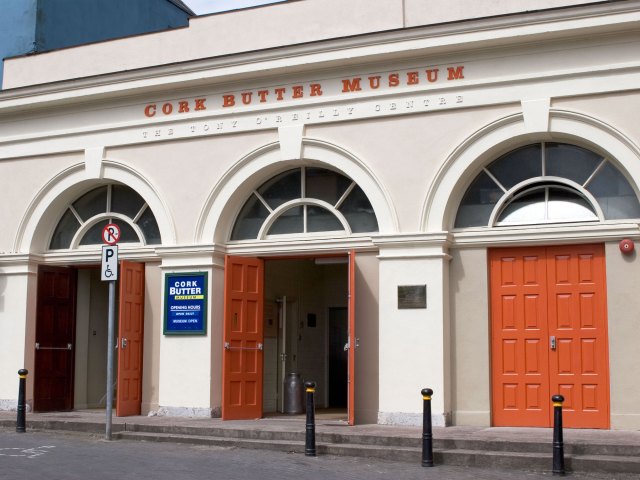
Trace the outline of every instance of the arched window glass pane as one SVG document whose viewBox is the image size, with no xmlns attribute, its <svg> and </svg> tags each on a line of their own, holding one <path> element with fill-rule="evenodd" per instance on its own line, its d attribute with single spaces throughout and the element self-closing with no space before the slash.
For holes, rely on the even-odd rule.
<svg viewBox="0 0 640 480">
<path fill-rule="evenodd" d="M 312 168 L 305 168 L 305 198 L 312 198 L 322 200 L 334 206 L 342 196 L 353 181 L 346 177 L 335 172 L 326 169 Z"/>
<path fill-rule="evenodd" d="M 510 204 L 505 207 L 498 220 L 499 225 L 512 224 L 525 224 L 578 221 L 593 221 L 598 219 L 592 206 L 581 196 L 576 192 L 563 187 L 545 186 L 532 189 L 516 197 Z"/>
<path fill-rule="evenodd" d="M 127 187 L 120 185 L 113 185 L 111 195 L 111 212 L 120 213 L 134 219 L 144 204 L 145 203 L 142 197 L 135 191 Z"/>
<path fill-rule="evenodd" d="M 102 244 L 102 229 L 110 222 L 107 220 L 103 220 L 92 226 L 85 234 L 80 241 L 80 245 L 91 245 Z M 112 223 L 116 223 L 120 227 L 121 235 L 118 243 L 128 243 L 141 242 L 134 230 L 128 223 L 117 220 Z"/>
<path fill-rule="evenodd" d="M 377 220 L 371 204 L 363 191 L 359 186 L 355 186 L 351 192 L 347 197 L 338 210 L 342 213 L 347 220 L 353 233 L 372 232 L 378 232 L 378 227 Z"/>
<path fill-rule="evenodd" d="M 507 190 L 519 183 L 533 177 L 537 177 L 542 175 L 542 167 L 541 144 L 531 145 L 513 151 L 505 155 L 494 162 L 486 168 L 490 171 L 506 190 Z"/>
<path fill-rule="evenodd" d="M 601 208 L 606 219 L 615 219 L 640 218 L 640 206 L 636 194 L 627 180 L 609 161 L 597 174 L 587 187 L 587 189 L 597 200 Z"/>
<path fill-rule="evenodd" d="M 572 180 L 580 185 L 584 185 L 588 178 L 592 175 L 596 168 L 603 160 L 601 156 L 582 148 L 572 145 L 552 143 L 546 143 L 546 176 L 555 176 Z"/>
<path fill-rule="evenodd" d="M 157 244 L 161 244 L 161 237 L 158 225 L 156 220 L 150 208 L 147 207 L 137 222 L 138 227 L 141 229 L 145 237 L 145 243 L 150 245 Z"/>
<path fill-rule="evenodd" d="M 564 189 L 554 188 L 550 188 L 548 195 L 547 217 L 549 221 L 587 221 L 598 220 L 597 216 L 593 210 L 592 206 L 583 198 L 573 192 Z"/>
<path fill-rule="evenodd" d="M 275 210 L 279 206 L 288 201 L 301 197 L 301 170 L 297 169 L 288 171 L 274 177 L 265 183 L 258 189 L 258 193 L 263 197 L 271 209 Z"/>
<path fill-rule="evenodd" d="M 50 243 L 50 249 L 66 249 L 70 247 L 73 237 L 80 226 L 80 224 L 71 210 L 67 210 L 57 225 Z"/>
<path fill-rule="evenodd" d="M 105 212 L 107 205 L 107 186 L 94 189 L 85 194 L 73 203 L 73 207 L 84 222 L 94 216 Z"/>
<path fill-rule="evenodd" d="M 129 217 L 125 220 L 114 220 L 121 228 L 120 243 L 130 243 L 161 244 L 160 232 L 155 217 L 150 208 L 146 207 L 143 199 L 138 193 L 123 185 L 115 184 L 110 186 L 100 186 L 78 198 L 65 213 L 55 228 L 49 248 L 54 249 L 65 249 L 73 247 L 71 243 L 79 230 L 86 228 L 88 220 L 97 216 L 103 217 L 98 223 L 91 225 L 79 241 L 79 245 L 97 245 L 102 244 L 102 229 L 110 220 L 112 212 Z M 133 221 L 144 207 L 137 224 L 145 238 L 140 238 L 132 225 Z M 72 210 L 76 211 L 80 221 L 74 214 Z M 109 204 L 111 208 L 107 211 Z"/>
<path fill-rule="evenodd" d="M 520 196 L 512 201 L 503 211 L 498 221 L 501 224 L 512 224 L 535 223 L 544 221 L 545 217 L 545 193 L 543 189 L 537 189 L 534 191 Z"/>
<path fill-rule="evenodd" d="M 297 206 L 289 209 L 282 213 L 272 225 L 268 233 L 269 235 L 284 234 L 303 233 L 304 228 L 303 221 L 303 206 Z"/>
<path fill-rule="evenodd" d="M 317 206 L 309 205 L 307 207 L 307 231 L 310 232 L 335 231 L 343 231 L 344 229 L 342 225 L 335 215 L 323 208 Z"/>
<path fill-rule="evenodd" d="M 256 239 L 261 227 L 269 214 L 269 210 L 264 205 L 253 193 L 250 198 L 245 203 L 234 225 L 231 237 L 231 240 Z"/>
<path fill-rule="evenodd" d="M 544 222 L 549 222 L 598 220 L 595 207 L 587 199 L 585 190 L 594 196 L 606 220 L 640 218 L 640 203 L 634 189 L 621 171 L 599 154 L 577 146 L 557 143 L 546 143 L 545 148 L 545 168 L 544 173 L 535 157 L 539 157 L 543 144 L 532 145 L 513 151 L 490 164 L 487 170 L 507 189 L 523 181 L 537 179 L 548 184 L 537 188 L 547 188 L 553 197 L 543 205 L 552 210 L 545 210 Z M 466 191 L 457 213 L 455 227 L 460 228 L 487 225 L 498 201 L 506 192 L 497 188 L 488 175 L 481 172 Z M 528 209 L 520 208 L 518 202 L 526 203 L 528 197 L 521 197 L 506 207 L 499 217 L 498 224 L 513 222 L 527 223 L 521 216 L 527 211 L 534 212 L 538 207 L 532 204 Z M 551 182 L 542 177 L 543 172 L 546 178 L 551 176 L 570 180 L 583 188 L 575 192 Z M 532 212 L 529 223 L 536 223 Z"/>
<path fill-rule="evenodd" d="M 498 201 L 504 193 L 493 180 L 483 170 L 476 178 L 467 190 L 459 207 L 455 223 L 455 227 L 460 228 L 478 226 L 487 226 L 492 211 Z"/>
</svg>

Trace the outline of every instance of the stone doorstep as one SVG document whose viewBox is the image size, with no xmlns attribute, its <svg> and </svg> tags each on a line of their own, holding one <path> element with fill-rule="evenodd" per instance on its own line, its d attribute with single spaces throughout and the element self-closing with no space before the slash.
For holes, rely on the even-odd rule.
<svg viewBox="0 0 640 480">
<path fill-rule="evenodd" d="M 298 424 L 286 429 L 265 429 L 243 426 L 215 427 L 134 423 L 112 424 L 113 439 L 122 439 L 207 445 L 231 448 L 244 448 L 267 449 L 304 453 L 304 430 Z M 551 465 L 552 451 L 551 441 L 514 441 L 510 439 L 434 438 L 434 461 L 441 464 L 490 468 L 506 468 L 527 470 L 548 471 Z M 421 438 L 405 435 L 385 435 L 381 433 L 343 432 L 322 432 L 316 431 L 317 450 L 319 454 L 325 454 L 380 458 L 394 461 L 419 462 L 421 458 Z M 601 443 L 592 445 L 584 442 L 573 444 L 565 442 L 565 463 L 567 470 L 615 473 L 640 473 L 640 445 L 620 443 Z M 104 422 L 57 419 L 32 419 L 27 421 L 27 429 L 69 431 L 97 434 L 104 434 Z M 0 419 L 0 427 L 15 428 L 15 420 Z"/>
</svg>

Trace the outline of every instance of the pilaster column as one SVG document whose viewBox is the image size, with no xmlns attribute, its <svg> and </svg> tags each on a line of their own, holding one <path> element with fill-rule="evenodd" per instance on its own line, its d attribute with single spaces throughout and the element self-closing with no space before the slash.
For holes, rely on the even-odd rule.
<svg viewBox="0 0 640 480">
<path fill-rule="evenodd" d="M 449 238 L 445 231 L 433 234 L 396 235 L 375 237 L 374 242 L 379 248 L 380 270 L 379 297 L 380 333 L 379 363 L 380 373 L 380 393 L 378 422 L 382 424 L 397 424 L 420 425 L 422 421 L 422 402 L 421 390 L 426 387 L 433 389 L 432 406 L 433 425 L 445 425 L 449 423 L 451 411 L 450 378 L 450 334 L 448 278 L 449 260 L 447 249 Z"/>
</svg>

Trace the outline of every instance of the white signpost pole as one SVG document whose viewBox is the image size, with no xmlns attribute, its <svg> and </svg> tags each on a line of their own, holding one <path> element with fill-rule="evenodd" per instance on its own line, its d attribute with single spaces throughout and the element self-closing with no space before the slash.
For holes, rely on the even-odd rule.
<svg viewBox="0 0 640 480">
<path fill-rule="evenodd" d="M 118 226 L 114 224 L 110 224 L 104 227 L 102 234 L 103 239 L 106 244 L 102 248 L 101 275 L 101 281 L 108 281 L 109 285 L 108 322 L 107 372 L 106 393 L 106 440 L 112 440 L 112 416 L 114 387 L 113 376 L 113 368 L 115 320 L 115 285 L 118 278 L 118 248 L 116 244 L 120 236 L 120 230 Z"/>
</svg>

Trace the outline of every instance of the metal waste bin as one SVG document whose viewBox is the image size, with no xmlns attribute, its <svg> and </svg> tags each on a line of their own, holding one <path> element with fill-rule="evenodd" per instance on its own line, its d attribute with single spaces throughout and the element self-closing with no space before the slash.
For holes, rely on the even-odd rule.
<svg viewBox="0 0 640 480">
<path fill-rule="evenodd" d="M 303 382 L 299 373 L 289 373 L 284 380 L 284 404 L 283 413 L 288 414 L 299 414 L 304 412 L 304 387 Z"/>
</svg>

